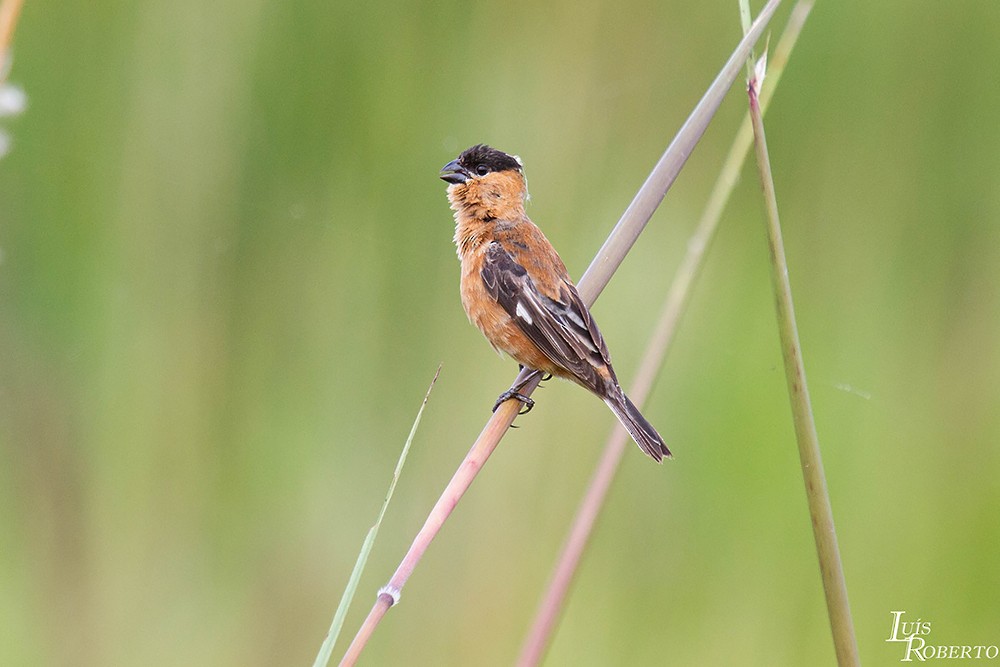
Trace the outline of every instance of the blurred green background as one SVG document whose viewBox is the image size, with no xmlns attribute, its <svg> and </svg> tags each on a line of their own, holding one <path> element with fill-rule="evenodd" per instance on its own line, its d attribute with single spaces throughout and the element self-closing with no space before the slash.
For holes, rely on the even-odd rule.
<svg viewBox="0 0 1000 667">
<path fill-rule="evenodd" d="M 472 143 L 487 142 L 524 158 L 533 196 L 529 209 L 577 278 L 741 35 L 735 2 L 516 3 L 177 2 L 46 3 L 27 0 L 18 29 L 11 77 L 30 97 L 25 115 L 2 123 L 15 142 L 0 175 L 0 665 L 311 665 L 426 386 L 440 361 L 445 365 L 344 633 L 348 641 L 514 373 L 467 322 L 459 302 L 451 216 L 437 169 Z M 766 119 L 799 323 L 862 659 L 868 664 L 895 664 L 903 648 L 886 642 L 893 609 L 933 624 L 928 643 L 1000 644 L 1000 85 L 1000 3 L 819 1 Z M 677 456 L 661 468 L 630 447 L 548 658 L 551 665 L 812 665 L 834 661 L 780 361 L 755 167 L 748 163 L 647 411 Z M 507 665 L 513 661 L 613 416 L 577 386 L 551 381 L 534 412 L 510 433 L 427 555 L 363 656 L 366 665 Z M 594 309 L 626 386 L 746 103 L 737 85 L 650 226 Z M 772 24 L 778 34 L 792 5 L 787 2 Z"/>
</svg>

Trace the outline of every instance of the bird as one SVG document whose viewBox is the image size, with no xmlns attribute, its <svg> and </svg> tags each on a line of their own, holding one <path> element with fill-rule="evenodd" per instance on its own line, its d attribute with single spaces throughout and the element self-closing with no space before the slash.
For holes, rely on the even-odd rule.
<svg viewBox="0 0 1000 667">
<path fill-rule="evenodd" d="M 534 401 L 518 392 L 537 374 L 569 379 L 603 399 L 644 453 L 659 462 L 672 456 L 662 437 L 629 399 L 618 382 L 604 338 L 556 250 L 524 210 L 528 192 L 521 159 L 489 146 L 477 143 L 443 166 L 439 177 L 447 183 L 447 195 L 455 220 L 454 240 L 461 265 L 460 297 L 469 320 L 478 327 L 494 348 L 533 372 L 499 396 L 494 411 L 505 401 L 515 399 L 524 403 L 522 413 L 532 409 Z"/>
</svg>

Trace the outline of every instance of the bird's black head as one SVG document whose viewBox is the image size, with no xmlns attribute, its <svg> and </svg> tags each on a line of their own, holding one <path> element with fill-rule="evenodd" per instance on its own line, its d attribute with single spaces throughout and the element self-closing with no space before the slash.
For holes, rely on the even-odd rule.
<svg viewBox="0 0 1000 667">
<path fill-rule="evenodd" d="M 471 178 L 481 178 L 493 172 L 499 172 L 513 170 L 521 173 L 522 165 L 517 158 L 484 144 L 478 144 L 462 152 L 457 159 L 450 162 L 442 168 L 440 176 L 443 180 L 453 184 L 465 183 Z"/>
</svg>

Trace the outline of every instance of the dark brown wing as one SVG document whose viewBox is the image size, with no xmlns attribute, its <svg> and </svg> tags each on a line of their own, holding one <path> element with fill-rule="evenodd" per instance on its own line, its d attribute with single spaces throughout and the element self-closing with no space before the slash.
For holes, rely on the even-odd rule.
<svg viewBox="0 0 1000 667">
<path fill-rule="evenodd" d="M 497 242 L 491 242 L 487 250 L 481 276 L 489 293 L 547 358 L 576 377 L 586 386 L 601 395 L 607 380 L 596 370 L 606 368 L 613 381 L 617 382 L 611 369 L 609 354 L 601 333 L 573 284 L 566 279 L 562 280 L 558 294 L 554 298 L 541 293 L 523 266 L 515 261 Z"/>
</svg>

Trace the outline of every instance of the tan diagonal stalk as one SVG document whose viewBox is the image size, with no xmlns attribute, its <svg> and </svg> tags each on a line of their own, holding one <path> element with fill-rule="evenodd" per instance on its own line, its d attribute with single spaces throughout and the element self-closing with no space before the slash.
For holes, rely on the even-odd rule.
<svg viewBox="0 0 1000 667">
<path fill-rule="evenodd" d="M 651 173 L 578 284 L 579 291 L 587 305 L 592 305 L 638 237 L 696 145 L 735 79 L 753 44 L 759 39 L 781 0 L 770 0 L 722 69 Z M 377 626 L 390 607 L 398 602 L 404 585 L 428 546 L 512 423 L 521 405 L 515 401 L 507 401 L 494 413 L 434 507 L 390 581 L 379 593 L 373 607 L 340 664 L 345 666 L 354 664 Z M 537 385 L 537 378 L 519 392 L 529 397 Z"/>
<path fill-rule="evenodd" d="M 661 310 L 661 315 L 640 363 L 640 370 L 628 392 L 638 406 L 643 406 L 671 342 L 708 248 L 713 238 L 726 204 L 739 178 L 739 174 L 751 147 L 754 132 L 748 114 L 739 129 L 685 253 Z M 521 667 L 530 667 L 540 663 L 550 645 L 570 587 L 591 534 L 629 440 L 624 430 L 617 426 L 610 436 L 576 514 L 569 534 L 559 556 L 550 581 L 524 643 L 517 665 Z M 800 0 L 795 7 L 775 51 L 769 80 L 773 83 L 762 97 L 762 107 L 765 111 L 811 8 L 813 0 Z"/>
</svg>

